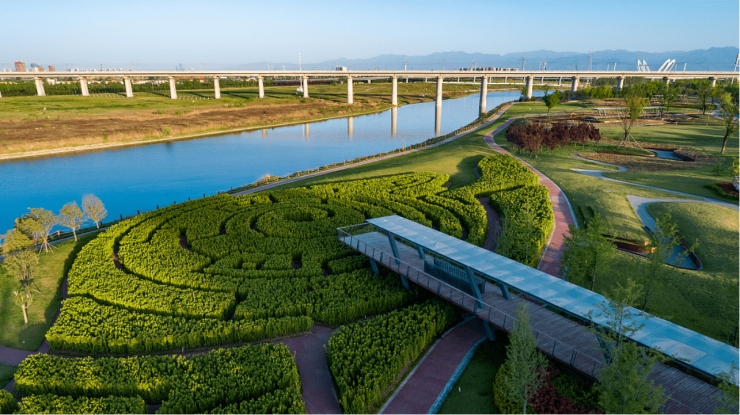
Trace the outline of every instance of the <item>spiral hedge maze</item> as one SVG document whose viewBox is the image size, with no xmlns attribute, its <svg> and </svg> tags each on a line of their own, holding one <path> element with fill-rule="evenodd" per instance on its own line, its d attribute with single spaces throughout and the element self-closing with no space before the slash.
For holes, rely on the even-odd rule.
<svg viewBox="0 0 740 415">
<path fill-rule="evenodd" d="M 307 331 L 315 324 L 346 327 L 331 338 L 327 356 L 344 412 L 365 412 L 378 407 L 391 383 L 454 319 L 453 309 L 438 302 L 414 305 L 416 290 L 405 291 L 396 275 L 386 270 L 375 276 L 367 259 L 338 241 L 336 228 L 361 223 L 368 219 L 396 214 L 480 246 L 485 242 L 488 230 L 485 210 L 475 197 L 488 196 L 503 218 L 509 257 L 528 263 L 515 248 L 525 243 L 543 248 L 554 221 L 546 187 L 538 185 L 538 177 L 509 155 L 494 155 L 480 161 L 481 180 L 451 192 L 444 186 L 450 177 L 442 174 L 418 173 L 238 196 L 220 195 L 159 209 L 116 224 L 84 246 L 68 273 L 68 294 L 58 318 L 46 337 L 54 351 L 122 355 L 250 343 Z M 283 346 L 246 346 L 190 358 L 140 357 L 62 359 L 37 355 L 24 361 L 15 377 L 20 391 L 27 395 L 19 407 L 19 412 L 50 412 L 55 408 L 68 412 L 141 412 L 142 405 L 161 404 L 158 413 L 193 412 L 305 412 L 300 395 L 300 382 L 293 358 Z M 524 201 L 537 218 L 534 231 L 522 233 L 517 226 Z M 98 379 L 92 387 L 85 379 Z"/>
</svg>

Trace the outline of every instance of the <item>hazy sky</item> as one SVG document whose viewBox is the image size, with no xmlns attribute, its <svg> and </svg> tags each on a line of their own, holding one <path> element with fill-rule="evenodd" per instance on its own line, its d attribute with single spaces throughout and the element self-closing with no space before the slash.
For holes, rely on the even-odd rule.
<svg viewBox="0 0 740 415">
<path fill-rule="evenodd" d="M 503 54 L 544 49 L 581 52 L 593 50 L 618 49 L 658 52 L 739 45 L 739 1 L 648 0 L 488 1 L 392 1 L 378 0 L 371 2 L 322 1 L 142 0 L 110 1 L 100 0 L 36 1 L 0 0 L 0 64 L 10 65 L 17 60 L 47 64 L 75 63 L 79 66 L 99 65 L 131 67 L 132 62 L 144 65 L 205 62 L 214 66 L 258 62 L 296 62 L 300 51 L 304 64 L 340 58 L 368 58 L 382 54 L 424 55 L 435 52 L 456 51 Z"/>
</svg>

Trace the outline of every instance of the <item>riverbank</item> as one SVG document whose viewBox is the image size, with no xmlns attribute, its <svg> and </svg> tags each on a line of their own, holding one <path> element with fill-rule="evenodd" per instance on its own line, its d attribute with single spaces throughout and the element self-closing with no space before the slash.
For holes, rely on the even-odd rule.
<svg viewBox="0 0 740 415">
<path fill-rule="evenodd" d="M 265 101 L 244 97 L 239 103 L 232 98 L 223 103 L 215 100 L 195 101 L 189 109 L 169 108 L 173 102 L 164 98 L 136 98 L 126 103 L 126 109 L 118 109 L 122 99 L 117 98 L 49 97 L 20 97 L 3 99 L 11 102 L 7 113 L 22 111 L 19 115 L 27 118 L 12 118 L 0 122 L 0 160 L 49 156 L 63 153 L 91 151 L 109 148 L 131 146 L 270 128 L 378 113 L 390 109 L 390 84 L 371 84 L 364 95 L 359 88 L 353 105 L 341 102 L 342 97 L 326 86 L 314 93 L 314 97 L 307 99 L 286 96 L 285 88 L 271 88 Z M 430 84 L 399 84 L 399 105 L 432 101 L 434 97 Z M 111 105 L 111 111 L 92 117 L 65 118 L 56 113 L 75 106 L 93 104 L 98 100 L 102 106 Z M 465 85 L 451 85 L 445 94 L 445 100 L 478 93 L 478 89 Z M 35 105 L 50 105 L 42 109 L 33 107 L 13 110 L 12 100 L 28 100 L 33 98 Z M 52 100 L 64 100 L 65 104 L 52 107 Z M 489 91 L 511 91 L 511 87 Z M 170 109 L 154 108 L 161 104 Z M 146 105 L 140 112 L 137 104 Z"/>
</svg>

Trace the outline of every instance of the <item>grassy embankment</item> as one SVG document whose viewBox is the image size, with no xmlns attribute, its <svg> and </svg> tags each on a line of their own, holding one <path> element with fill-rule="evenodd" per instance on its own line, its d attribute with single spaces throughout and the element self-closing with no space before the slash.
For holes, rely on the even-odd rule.
<svg viewBox="0 0 740 415">
<path fill-rule="evenodd" d="M 32 286 L 40 292 L 32 291 L 33 301 L 28 311 L 28 324 L 24 324 L 23 314 L 20 307 L 13 302 L 13 291 L 20 287 L 18 280 L 10 276 L 4 268 L 0 266 L 0 328 L 0 345 L 19 349 L 35 351 L 39 348 L 47 331 L 52 324 L 61 305 L 61 285 L 63 279 L 81 248 L 97 234 L 81 236 L 78 241 L 71 240 L 58 243 L 53 253 L 39 253 L 39 263 Z"/>
<path fill-rule="evenodd" d="M 222 90 L 222 100 L 196 100 L 182 99 L 174 100 L 152 93 L 136 93 L 134 99 L 70 96 L 28 97 L 3 98 L 3 110 L 0 114 L 0 155 L 89 145 L 106 146 L 123 143 L 130 144 L 162 139 L 174 139 L 180 136 L 215 133 L 231 130 L 264 127 L 381 111 L 390 107 L 391 84 L 386 83 L 358 84 L 354 87 L 355 105 L 346 104 L 346 85 L 309 85 L 310 98 L 306 99 L 295 92 L 295 87 L 266 87 L 266 98 L 258 99 L 256 88 L 228 89 Z M 434 100 L 435 85 L 430 83 L 400 83 L 399 88 L 399 105 Z M 477 92 L 475 85 L 451 84 L 444 87 L 444 98 L 453 98 Z M 178 91 L 179 98 L 212 96 L 213 91 Z"/>
</svg>

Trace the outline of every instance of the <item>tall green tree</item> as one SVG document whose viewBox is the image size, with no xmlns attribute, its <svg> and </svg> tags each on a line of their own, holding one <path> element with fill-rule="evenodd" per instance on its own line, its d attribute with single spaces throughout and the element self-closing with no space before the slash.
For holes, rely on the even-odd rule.
<svg viewBox="0 0 740 415">
<path fill-rule="evenodd" d="M 717 397 L 718 405 L 715 409 L 715 413 L 720 414 L 733 414 L 738 413 L 738 409 L 740 409 L 740 389 L 738 386 L 738 367 L 733 361 L 729 373 L 722 373 L 717 376 L 720 380 L 718 387 L 722 393 L 722 394 Z"/>
<path fill-rule="evenodd" d="M 666 114 L 669 112 L 670 108 L 673 104 L 678 99 L 679 91 L 677 87 L 673 86 L 666 86 L 662 92 L 660 100 L 661 105 L 665 107 Z"/>
<path fill-rule="evenodd" d="M 564 275 L 569 282 L 585 285 L 590 278 L 590 290 L 594 290 L 597 276 L 608 271 L 608 266 L 616 252 L 616 247 L 610 237 L 606 236 L 610 232 L 605 221 L 597 214 L 584 227 L 580 228 L 570 224 L 569 231 L 570 236 L 565 236 L 565 250 L 561 264 L 560 272 Z"/>
<path fill-rule="evenodd" d="M 681 245 L 678 235 L 678 228 L 676 223 L 672 221 L 670 213 L 666 213 L 661 218 L 656 219 L 656 228 L 649 235 L 650 241 L 649 246 L 651 252 L 647 254 L 647 261 L 643 261 L 640 271 L 636 273 L 643 282 L 644 292 L 641 309 L 646 312 L 648 303 L 655 291 L 662 287 L 666 274 L 670 271 L 666 264 L 673 254 L 675 249 Z M 684 250 L 673 259 L 673 263 L 677 265 L 682 263 L 689 254 L 699 245 L 697 241 L 688 251 Z"/>
<path fill-rule="evenodd" d="M 560 103 L 561 98 L 561 94 L 558 90 L 552 94 L 543 96 L 543 100 L 548 109 L 547 114 L 548 116 L 551 109 Z"/>
<path fill-rule="evenodd" d="M 498 239 L 496 252 L 502 255 L 528 265 L 532 262 L 534 256 L 537 252 L 533 237 L 536 231 L 535 226 L 537 219 L 536 213 L 532 210 L 528 200 L 523 208 L 518 214 L 505 217 L 503 231 Z"/>
<path fill-rule="evenodd" d="M 655 365 L 665 359 L 653 349 L 645 350 L 633 342 L 624 340 L 645 326 L 634 322 L 638 316 L 646 319 L 650 316 L 629 306 L 636 301 L 641 287 L 632 280 L 628 280 L 627 286 L 617 284 L 617 288 L 612 292 L 609 300 L 599 306 L 596 316 L 604 319 L 604 325 L 599 327 L 594 326 L 588 327 L 598 339 L 603 358 L 602 362 L 603 366 L 599 374 L 600 382 L 594 387 L 599 395 L 599 403 L 605 413 L 631 414 L 646 413 L 657 413 L 670 397 L 664 395 L 664 388 L 648 379 Z M 594 316 L 589 312 L 589 319 L 593 322 Z"/>
<path fill-rule="evenodd" d="M 732 102 L 731 95 L 729 94 L 724 94 L 720 106 L 721 110 L 720 113 L 725 129 L 725 133 L 723 139 L 723 143 L 721 151 L 721 154 L 724 154 L 729 137 L 738 130 L 738 105 Z"/>
<path fill-rule="evenodd" d="M 103 203 L 99 198 L 92 194 L 88 194 L 83 196 L 82 201 L 82 209 L 85 214 L 95 223 L 97 228 L 100 229 L 100 223 L 107 215 L 107 211 Z"/>
<path fill-rule="evenodd" d="M 695 89 L 700 102 L 702 105 L 702 114 L 705 114 L 708 100 L 711 97 L 712 89 L 710 81 L 706 80 L 707 79 L 702 79 L 697 82 Z"/>
<path fill-rule="evenodd" d="M 513 401 L 522 403 L 522 414 L 526 414 L 528 403 L 544 385 L 547 367 L 547 360 L 537 349 L 537 340 L 532 332 L 527 305 L 525 301 L 520 301 L 516 310 L 516 319 L 509 337 L 510 344 L 506 347 L 507 360 L 510 370 L 510 377 L 504 379 L 503 384 L 507 397 Z"/>
<path fill-rule="evenodd" d="M 84 221 L 84 214 L 78 206 L 74 201 L 67 204 L 62 208 L 57 216 L 58 222 L 62 225 L 71 229 L 73 233 L 75 241 L 77 241 L 76 230 Z"/>
</svg>

